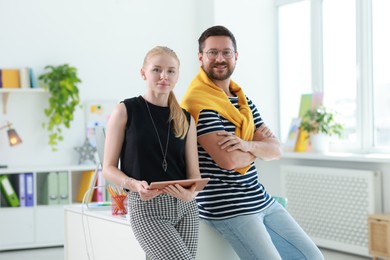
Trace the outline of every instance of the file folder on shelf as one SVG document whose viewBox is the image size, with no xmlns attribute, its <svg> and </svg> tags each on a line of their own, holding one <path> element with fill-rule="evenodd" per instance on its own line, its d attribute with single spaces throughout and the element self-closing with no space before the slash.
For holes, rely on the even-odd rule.
<svg viewBox="0 0 390 260">
<path fill-rule="evenodd" d="M 80 182 L 79 191 L 76 198 L 77 202 L 83 202 L 83 199 L 85 194 L 89 189 L 90 187 L 95 185 L 96 181 L 95 172 L 94 170 L 89 170 L 91 171 L 86 171 L 82 172 L 82 176 Z M 92 195 L 91 193 L 86 202 L 91 202 L 92 200 Z"/>
<path fill-rule="evenodd" d="M 20 204 L 19 198 L 18 197 L 7 175 L 2 175 L 4 176 L 0 176 L 0 187 L 3 194 L 9 206 L 14 207 L 18 207 Z"/>
<path fill-rule="evenodd" d="M 20 207 L 25 207 L 26 205 L 26 194 L 25 189 L 26 191 L 25 179 L 25 175 L 26 174 L 22 173 L 18 175 L 18 183 L 19 189 L 18 191 L 19 195 Z"/>
<path fill-rule="evenodd" d="M 67 172 L 59 172 L 58 175 L 58 190 L 59 200 L 59 204 L 69 204 L 68 180 L 68 176 Z"/>
<path fill-rule="evenodd" d="M 0 82 L 0 87 L 3 88 L 20 88 L 20 82 L 19 73 L 19 69 L 1 69 L 1 74 L 0 72 L 1 77 Z"/>
<path fill-rule="evenodd" d="M 33 184 L 34 186 L 33 178 L 33 174 L 31 173 L 26 173 L 24 174 L 25 178 L 25 186 L 26 206 L 33 206 L 34 204 L 34 189 Z"/>
<path fill-rule="evenodd" d="M 58 173 L 56 172 L 50 172 L 47 177 L 47 205 L 55 205 L 59 204 L 59 200 L 58 191 L 59 193 L 58 184 Z"/>
<path fill-rule="evenodd" d="M 30 68 L 26 67 L 22 68 L 19 68 L 19 74 L 20 84 L 20 88 L 28 89 L 31 88 L 30 72 Z"/>
<path fill-rule="evenodd" d="M 32 68 L 30 68 L 30 80 L 31 88 L 37 88 L 38 86 L 37 80 L 35 76 L 34 72 Z"/>
<path fill-rule="evenodd" d="M 88 209 L 91 209 L 104 210 L 108 208 L 111 208 L 112 203 L 111 200 L 105 200 L 107 192 L 106 193 L 105 180 L 101 171 L 101 165 L 99 164 L 94 172 L 91 183 L 90 181 L 90 186 L 88 190 L 88 192 L 84 201 Z"/>
<path fill-rule="evenodd" d="M 7 207 L 8 205 L 8 204 L 5 198 L 2 193 L 1 191 L 0 194 L 0 208 L 3 207 Z"/>
<path fill-rule="evenodd" d="M 96 177 L 96 186 L 94 185 L 90 187 L 90 190 L 94 189 L 93 194 L 93 201 L 98 202 L 104 202 L 105 200 L 105 180 L 102 174 L 102 173 L 101 169 L 98 169 L 95 174 L 96 174 L 95 179 Z"/>
</svg>

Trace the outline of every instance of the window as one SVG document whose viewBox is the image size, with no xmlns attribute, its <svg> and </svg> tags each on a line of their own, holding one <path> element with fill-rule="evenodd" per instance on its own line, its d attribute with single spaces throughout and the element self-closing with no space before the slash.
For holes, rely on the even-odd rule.
<svg viewBox="0 0 390 260">
<path fill-rule="evenodd" d="M 322 91 L 325 105 L 338 112 L 339 116 L 345 127 L 345 138 L 338 140 L 334 139 L 331 147 L 333 151 L 374 152 L 390 152 L 390 38 L 387 27 L 390 22 L 390 0 L 306 0 L 291 0 L 287 1 L 277 0 L 279 26 L 279 73 L 281 136 L 287 135 L 289 124 L 292 118 L 297 116 L 300 94 Z M 295 32 L 295 38 L 291 36 L 291 32 Z M 290 98 L 295 101 L 287 102 Z"/>
<path fill-rule="evenodd" d="M 279 80 L 280 92 L 280 107 L 283 115 L 286 120 L 281 120 L 281 132 L 287 134 L 291 119 L 298 116 L 300 97 L 302 93 L 311 93 L 311 87 L 310 40 L 310 5 L 309 1 L 303 1 L 295 4 L 281 6 L 279 10 L 279 55 L 281 58 L 279 61 L 279 70 L 281 76 Z"/>
<path fill-rule="evenodd" d="M 333 109 L 338 113 L 339 120 L 343 122 L 344 128 L 344 138 L 343 143 L 348 142 L 353 148 L 357 146 L 357 87 L 357 80 L 356 69 L 357 65 L 356 48 L 356 13 L 355 0 L 323 0 L 322 10 L 323 22 L 323 91 L 324 95 L 323 100 L 324 105 Z"/>
<path fill-rule="evenodd" d="M 374 137 L 374 146 L 380 149 L 390 147 L 390 36 L 387 28 L 390 23 L 390 0 L 372 0 L 372 29 L 373 69 L 373 92 L 374 129 L 373 133 Z"/>
</svg>

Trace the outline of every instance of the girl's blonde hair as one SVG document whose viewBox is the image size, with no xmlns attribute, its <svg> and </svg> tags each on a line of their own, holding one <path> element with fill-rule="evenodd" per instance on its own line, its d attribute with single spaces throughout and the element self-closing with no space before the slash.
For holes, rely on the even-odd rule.
<svg viewBox="0 0 390 260">
<path fill-rule="evenodd" d="M 170 111 L 170 120 L 172 120 L 172 124 L 174 133 L 177 138 L 184 139 L 188 131 L 189 126 L 189 122 L 187 121 L 186 116 L 179 104 L 172 90 L 170 92 L 168 99 L 168 104 Z M 172 57 L 178 61 L 178 65 L 180 66 L 180 61 L 175 52 L 171 49 L 167 47 L 163 46 L 156 46 L 149 51 L 145 56 L 143 66 L 147 64 L 149 59 L 153 56 L 163 54 L 167 54 Z"/>
</svg>

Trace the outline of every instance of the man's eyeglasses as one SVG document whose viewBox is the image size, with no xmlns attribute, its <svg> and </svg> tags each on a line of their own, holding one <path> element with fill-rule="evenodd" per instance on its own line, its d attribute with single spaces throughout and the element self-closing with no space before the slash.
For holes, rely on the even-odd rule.
<svg viewBox="0 0 390 260">
<path fill-rule="evenodd" d="M 213 49 L 210 50 L 202 53 L 206 53 L 208 58 L 211 60 L 216 59 L 218 56 L 221 51 L 223 57 L 226 59 L 231 59 L 233 56 L 235 52 L 233 50 L 229 49 L 227 49 L 220 51 Z"/>
</svg>

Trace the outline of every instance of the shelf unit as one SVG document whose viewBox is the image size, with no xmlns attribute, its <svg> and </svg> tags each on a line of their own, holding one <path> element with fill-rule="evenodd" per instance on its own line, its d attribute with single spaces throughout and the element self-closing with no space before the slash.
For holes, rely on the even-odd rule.
<svg viewBox="0 0 390 260">
<path fill-rule="evenodd" d="M 0 88 L 0 93 L 33 93 L 46 92 L 43 88 Z"/>
<path fill-rule="evenodd" d="M 33 179 L 33 206 L 26 206 L 10 207 L 0 191 L 0 251 L 27 248 L 55 246 L 62 246 L 64 243 L 64 207 L 70 205 L 76 205 L 81 203 L 76 200 L 80 186 L 79 184 L 84 172 L 96 170 L 97 165 L 75 165 L 73 166 L 22 167 L 16 168 L 6 168 L 0 169 L 0 176 L 6 175 L 10 181 L 17 195 L 19 191 L 18 184 L 18 175 L 25 173 L 32 173 Z M 50 205 L 41 198 L 48 195 L 45 193 L 47 182 L 45 181 L 50 172 L 60 172 L 65 173 L 67 178 L 65 183 L 68 192 L 68 196 L 62 204 Z"/>
<path fill-rule="evenodd" d="M 0 93 L 2 97 L 2 112 L 3 114 L 7 114 L 7 109 L 8 97 L 10 93 L 48 93 L 47 91 L 42 88 L 0 88 Z"/>
</svg>

